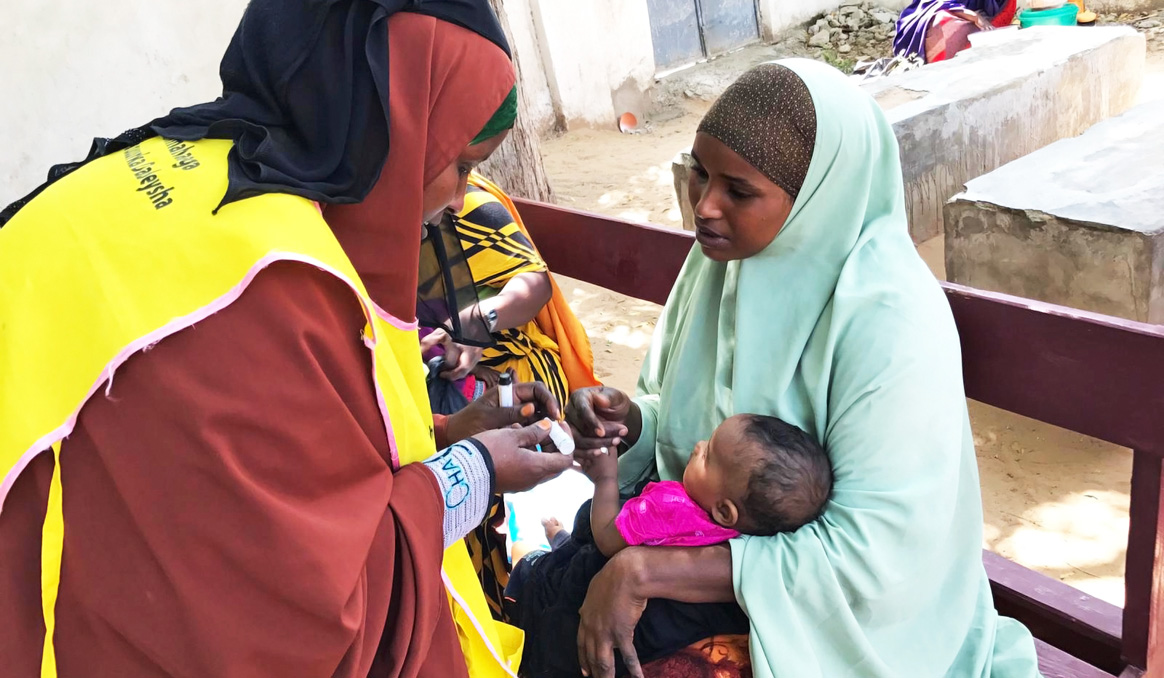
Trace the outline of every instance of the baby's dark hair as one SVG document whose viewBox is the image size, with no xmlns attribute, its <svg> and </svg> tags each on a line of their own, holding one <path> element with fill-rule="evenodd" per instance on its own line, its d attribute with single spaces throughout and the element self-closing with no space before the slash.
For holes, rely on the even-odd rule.
<svg viewBox="0 0 1164 678">
<path fill-rule="evenodd" d="M 746 415 L 745 436 L 755 447 L 755 456 L 743 502 L 743 524 L 739 527 L 744 533 L 765 536 L 794 531 L 822 515 L 832 490 L 833 478 L 830 460 L 822 446 L 803 430 L 774 417 L 761 415 Z"/>
</svg>

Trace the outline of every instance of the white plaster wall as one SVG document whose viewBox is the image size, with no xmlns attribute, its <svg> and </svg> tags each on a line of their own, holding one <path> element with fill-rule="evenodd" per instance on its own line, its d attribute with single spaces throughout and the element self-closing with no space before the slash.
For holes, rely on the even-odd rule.
<svg viewBox="0 0 1164 678">
<path fill-rule="evenodd" d="M 133 0 L 103 0 L 99 4 L 49 0 L 0 2 L 0 207 L 42 184 L 50 165 L 82 159 L 95 136 L 113 136 L 178 107 L 212 99 L 219 95 L 218 63 L 246 4 L 246 0 L 222 0 L 208 5 L 181 0 L 157 0 L 149 4 Z M 615 115 L 612 97 L 621 88 L 645 93 L 653 82 L 654 66 L 649 19 L 643 0 L 589 0 L 575 3 L 558 0 L 505 0 L 514 47 L 523 60 L 521 90 L 541 131 L 560 120 L 590 125 L 612 125 Z"/>
<path fill-rule="evenodd" d="M 93 137 L 116 135 L 127 129 L 142 124 L 177 107 L 216 98 L 221 90 L 216 67 L 246 4 L 245 0 L 218 0 L 208 3 L 179 0 L 81 2 L 60 0 L 0 1 L 0 205 L 6 205 L 42 183 L 50 165 L 84 158 Z"/>
<path fill-rule="evenodd" d="M 533 11 L 529 0 L 504 0 L 504 7 L 510 29 L 511 47 L 521 64 L 521 80 L 519 84 L 519 96 L 525 100 L 540 132 L 544 132 L 556 123 L 557 117 L 533 18 Z"/>
<path fill-rule="evenodd" d="M 646 3 L 641 0 L 592 0 L 568 2 L 561 0 L 530 0 L 547 79 L 557 111 L 567 124 L 614 125 L 616 115 L 613 99 L 617 91 L 631 89 L 641 94 L 653 84 L 655 66 Z"/>
</svg>

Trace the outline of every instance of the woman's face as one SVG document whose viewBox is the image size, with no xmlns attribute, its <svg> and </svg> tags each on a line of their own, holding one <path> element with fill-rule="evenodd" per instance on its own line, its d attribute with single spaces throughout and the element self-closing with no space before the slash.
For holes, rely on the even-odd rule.
<svg viewBox="0 0 1164 678">
<path fill-rule="evenodd" d="M 705 256 L 716 261 L 747 259 L 765 249 L 782 229 L 794 205 L 791 196 L 743 158 L 717 139 L 704 133 L 697 133 L 691 154 L 694 160 L 689 182 L 689 197 L 694 209 L 697 239 Z"/>
<path fill-rule="evenodd" d="M 423 207 L 424 223 L 435 223 L 442 213 L 447 210 L 457 214 L 462 209 L 469 175 L 474 168 L 489 157 L 501 144 L 509 133 L 505 132 L 475 145 L 467 146 L 458 157 L 436 176 L 423 190 Z"/>
</svg>

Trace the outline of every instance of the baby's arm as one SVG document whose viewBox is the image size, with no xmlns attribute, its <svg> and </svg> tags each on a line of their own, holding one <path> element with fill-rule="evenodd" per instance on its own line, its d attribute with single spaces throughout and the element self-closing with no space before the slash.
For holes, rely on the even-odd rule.
<svg viewBox="0 0 1164 678">
<path fill-rule="evenodd" d="M 619 495 L 617 455 L 612 450 L 610 454 L 597 454 L 591 459 L 583 463 L 583 470 L 595 485 L 591 508 L 591 528 L 595 544 L 605 556 L 610 557 L 628 546 L 616 527 L 615 520 L 621 508 Z"/>
</svg>

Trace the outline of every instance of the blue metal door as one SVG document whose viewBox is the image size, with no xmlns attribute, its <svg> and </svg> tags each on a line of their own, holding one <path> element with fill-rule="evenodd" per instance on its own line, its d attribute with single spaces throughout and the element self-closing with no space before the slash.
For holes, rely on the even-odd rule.
<svg viewBox="0 0 1164 678">
<path fill-rule="evenodd" d="M 713 56 L 758 40 L 759 30 L 755 0 L 700 0 L 700 22 L 707 57 Z"/>
<path fill-rule="evenodd" d="M 689 63 L 701 58 L 704 54 L 700 31 L 696 0 L 647 0 L 651 29 L 656 68 L 660 70 Z"/>
</svg>

